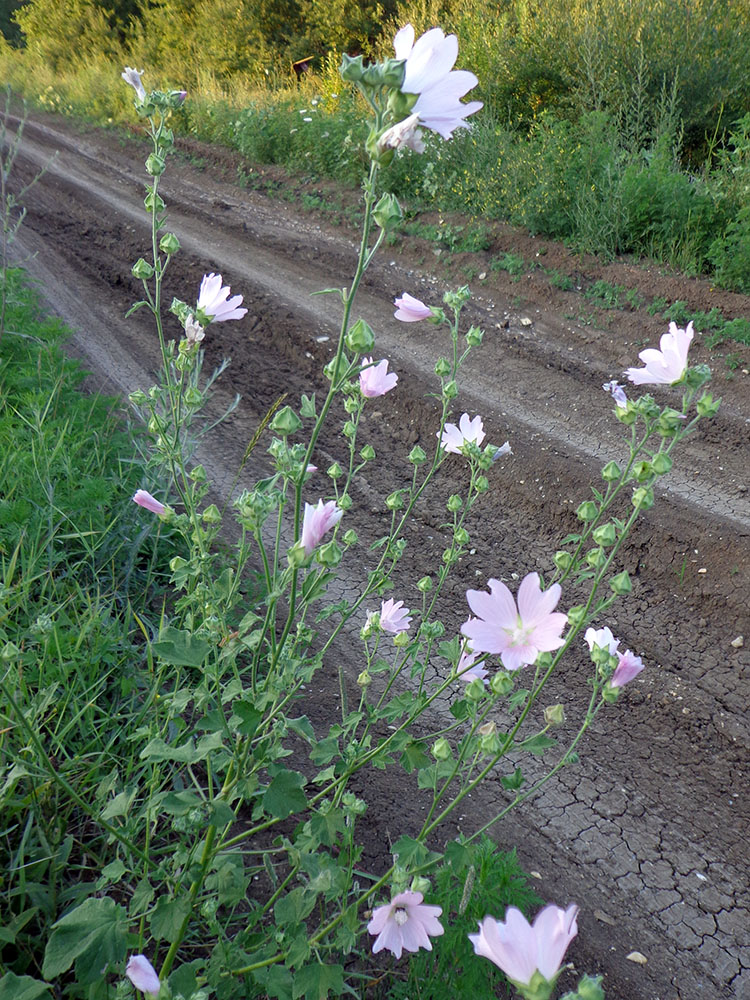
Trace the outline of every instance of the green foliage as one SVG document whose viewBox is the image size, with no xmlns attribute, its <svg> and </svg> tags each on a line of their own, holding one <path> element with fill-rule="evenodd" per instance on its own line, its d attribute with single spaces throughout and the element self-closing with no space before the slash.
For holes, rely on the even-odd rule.
<svg viewBox="0 0 750 1000">
<path fill-rule="evenodd" d="M 529 879 L 519 866 L 515 851 L 503 852 L 485 835 L 476 843 L 466 844 L 459 840 L 448 845 L 445 861 L 437 868 L 434 877 L 434 892 L 431 897 L 439 900 L 443 909 L 441 920 L 445 932 L 430 953 L 420 951 L 410 962 L 406 982 L 400 983 L 394 978 L 388 980 L 387 992 L 380 994 L 392 999 L 423 997 L 432 1000 L 451 1000 L 456 994 L 456 983 L 461 983 L 461 994 L 470 997 L 511 997 L 505 976 L 490 962 L 477 959 L 468 935 L 487 914 L 503 921 L 507 907 L 514 906 L 526 914 L 542 902 L 529 883 Z"/>
</svg>

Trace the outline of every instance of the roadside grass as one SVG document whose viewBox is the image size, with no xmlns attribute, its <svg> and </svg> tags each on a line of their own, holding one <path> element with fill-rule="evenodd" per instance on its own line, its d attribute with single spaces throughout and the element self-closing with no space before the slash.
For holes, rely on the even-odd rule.
<svg viewBox="0 0 750 1000">
<path fill-rule="evenodd" d="M 6 328 L 0 359 L 0 675 L 3 695 L 0 711 L 1 807 L 0 863 L 5 874 L 0 916 L 4 943 L 16 951 L 15 972 L 39 972 L 40 946 L 65 908 L 91 892 L 104 865 L 105 841 L 93 839 L 89 820 L 78 799 L 94 801 L 117 774 L 132 772 L 134 751 L 129 737 L 143 712 L 142 686 L 145 667 L 142 628 L 152 632 L 158 627 L 160 580 L 153 567 L 158 544 L 172 541 L 160 537 L 161 523 L 145 522 L 129 499 L 144 475 L 133 442 L 133 429 L 127 427 L 115 400 L 80 392 L 83 369 L 61 351 L 69 332 L 60 321 L 41 314 L 37 296 L 22 270 L 8 271 Z"/>
</svg>

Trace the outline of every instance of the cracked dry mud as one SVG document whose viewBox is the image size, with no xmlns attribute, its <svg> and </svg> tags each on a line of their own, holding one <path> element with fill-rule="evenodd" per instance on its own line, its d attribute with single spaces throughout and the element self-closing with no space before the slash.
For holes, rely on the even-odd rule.
<svg viewBox="0 0 750 1000">
<path fill-rule="evenodd" d="M 714 393 L 725 397 L 720 415 L 686 444 L 621 558 L 635 583 L 632 598 L 615 605 L 609 624 L 647 667 L 585 737 L 580 764 L 565 770 L 495 829 L 501 845 L 517 844 L 523 866 L 541 876 L 535 887 L 546 900 L 581 904 L 578 937 L 568 955 L 578 971 L 603 972 L 609 1000 L 709 1000 L 750 998 L 750 901 L 747 840 L 748 678 L 750 635 L 749 377 L 739 369 L 733 379 L 696 337 L 690 359 L 714 364 Z M 489 257 L 512 249 L 571 274 L 576 282 L 600 278 L 703 309 L 718 304 L 729 315 L 750 315 L 750 299 L 716 291 L 708 284 L 621 262 L 606 266 L 574 257 L 562 247 L 497 226 L 491 251 L 471 264 L 488 277 L 470 282 L 475 296 L 466 317 L 488 331 L 464 372 L 458 412 L 482 413 L 491 441 L 511 441 L 514 454 L 491 472 L 491 491 L 470 525 L 474 555 L 465 559 L 445 603 L 445 623 L 456 628 L 467 615 L 464 590 L 497 575 L 509 582 L 533 570 L 547 571 L 558 540 L 575 528 L 574 512 L 605 461 L 623 456 L 621 429 L 601 388 L 662 333 L 665 323 L 642 312 L 599 313 L 597 327 L 563 317 L 585 312 L 580 293 L 556 291 L 537 269 L 516 282 L 487 268 Z M 208 164 L 202 173 L 178 158 L 162 180 L 170 221 L 184 248 L 169 270 L 165 299 L 192 297 L 204 272 L 219 270 L 249 308 L 244 321 L 210 328 L 206 341 L 208 365 L 231 356 L 216 402 L 242 394 L 242 403 L 203 456 L 219 492 L 230 490 L 240 457 L 262 414 L 283 390 L 294 404 L 302 391 L 323 390 L 321 368 L 329 356 L 337 328 L 336 299 L 309 293 L 347 281 L 355 264 L 355 233 L 329 228 L 278 199 L 246 191 L 230 183 L 239 161 L 232 156 L 185 140 L 180 149 Z M 71 350 L 84 358 L 95 386 L 124 393 L 151 385 L 157 361 L 156 339 L 144 312 L 123 316 L 140 291 L 129 270 L 150 244 L 143 206 L 145 146 L 51 117 L 36 116 L 27 125 L 18 166 L 21 180 L 60 151 L 32 195 L 18 250 L 38 255 L 26 265 L 39 279 L 51 307 L 77 331 Z M 435 327 L 394 321 L 391 299 L 405 290 L 437 305 L 445 289 L 464 282 L 461 257 L 447 264 L 411 240 L 384 251 L 367 277 L 358 309 L 377 332 L 377 357 L 388 356 L 400 379 L 396 392 L 367 406 L 362 442 L 371 441 L 379 459 L 366 468 L 349 520 L 365 538 L 378 536 L 383 516 L 382 498 L 410 475 L 405 454 L 418 441 L 427 449 L 434 440 L 433 364 L 446 345 Z M 443 547 L 444 499 L 461 487 L 461 461 L 454 461 L 413 527 L 395 597 L 417 604 L 414 581 L 435 566 Z M 421 798 L 394 791 L 391 773 L 373 789 L 368 851 L 372 864 L 382 863 L 390 841 L 420 821 Z M 586 704 L 588 662 L 583 648 L 556 677 L 547 702 L 563 701 L 571 728 Z M 499 780 L 489 783 L 444 836 L 481 821 L 504 796 Z M 335 666 L 315 684 L 313 718 L 322 725 L 337 709 Z M 335 427 L 321 442 L 316 463 L 323 469 L 344 450 Z M 360 668 L 353 635 L 335 649 L 353 680 Z M 363 568 L 349 565 L 341 581 L 340 593 L 357 594 Z M 626 960 L 636 950 L 647 958 L 645 965 Z M 576 980 L 571 970 L 560 983 L 569 988 Z M 429 269 L 414 263 L 427 252 Z"/>
</svg>

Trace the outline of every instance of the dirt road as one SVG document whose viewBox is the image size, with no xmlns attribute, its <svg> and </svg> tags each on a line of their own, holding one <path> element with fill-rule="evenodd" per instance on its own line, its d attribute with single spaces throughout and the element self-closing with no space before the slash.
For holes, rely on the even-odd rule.
<svg viewBox="0 0 750 1000">
<path fill-rule="evenodd" d="M 578 941 L 570 956 L 580 971 L 604 971 L 609 1000 L 750 999 L 750 912 L 747 785 L 750 622 L 750 378 L 738 367 L 732 379 L 720 358 L 714 393 L 726 399 L 719 417 L 688 443 L 623 557 L 635 583 L 633 597 L 617 606 L 608 625 L 648 666 L 589 735 L 579 765 L 564 771 L 496 833 L 502 845 L 517 843 L 525 867 L 540 874 L 539 894 L 562 905 L 575 899 L 582 907 Z M 470 528 L 475 555 L 464 565 L 445 619 L 457 626 L 467 615 L 465 588 L 548 568 L 557 541 L 575 527 L 574 510 L 598 476 L 602 461 L 622 456 L 621 431 L 601 384 L 635 363 L 641 347 L 655 343 L 666 324 L 642 311 L 590 316 L 578 291 L 556 291 L 537 268 L 516 281 L 488 267 L 489 258 L 510 248 L 571 274 L 578 285 L 596 277 L 702 308 L 720 304 L 730 315 L 750 315 L 750 300 L 717 292 L 704 282 L 684 280 L 624 263 L 604 267 L 572 257 L 564 248 L 498 228 L 493 249 L 473 261 L 471 319 L 488 332 L 466 371 L 457 412 L 482 413 L 491 441 L 511 440 L 514 456 L 492 471 L 492 492 Z M 322 384 L 320 372 L 336 335 L 335 298 L 309 293 L 348 281 L 355 261 L 354 233 L 332 229 L 278 199 L 232 185 L 233 157 L 185 142 L 183 152 L 203 157 L 202 172 L 183 158 L 165 174 L 163 193 L 183 249 L 170 269 L 166 297 L 194 298 L 203 272 L 220 271 L 250 309 L 244 321 L 212 327 L 206 342 L 209 361 L 233 358 L 219 390 L 220 401 L 242 393 L 240 408 L 212 441 L 209 459 L 216 488 L 226 491 L 260 415 L 282 390 L 298 395 Z M 18 168 L 24 180 L 56 150 L 60 153 L 32 194 L 20 247 L 37 255 L 27 266 L 41 280 L 50 306 L 77 331 L 73 348 L 93 371 L 93 384 L 123 392 L 151 385 L 157 360 L 155 336 L 141 311 L 125 321 L 124 312 L 140 294 L 129 268 L 148 249 L 148 220 L 143 210 L 145 146 L 41 116 L 27 125 Z M 359 310 L 377 333 L 377 357 L 387 356 L 400 378 L 398 389 L 369 409 L 365 427 L 379 458 L 362 482 L 356 524 L 365 531 L 382 515 L 382 498 L 409 474 L 405 456 L 413 443 L 434 441 L 431 373 L 436 357 L 448 348 L 435 328 L 394 321 L 392 299 L 405 290 L 437 305 L 445 288 L 464 282 L 462 257 L 446 262 L 410 240 L 383 251 L 364 288 Z M 417 604 L 413 583 L 439 559 L 444 498 L 460 485 L 460 463 L 453 464 L 433 506 L 424 510 L 409 537 L 411 560 L 398 597 Z M 586 699 L 584 650 L 556 681 L 549 701 L 561 701 L 574 721 Z M 333 432 L 323 440 L 317 463 L 322 469 L 343 450 Z M 497 781 L 472 808 L 482 814 L 503 793 Z M 693 361 L 712 360 L 700 341 L 690 352 Z M 644 965 L 626 959 L 634 950 L 647 957 Z M 372 831 L 386 851 L 385 829 Z M 357 588 L 354 570 L 343 585 Z"/>
</svg>

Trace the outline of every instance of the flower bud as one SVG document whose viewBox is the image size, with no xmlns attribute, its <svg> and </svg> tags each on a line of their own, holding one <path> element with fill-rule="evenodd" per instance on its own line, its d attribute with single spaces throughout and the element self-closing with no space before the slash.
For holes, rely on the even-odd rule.
<svg viewBox="0 0 750 1000">
<path fill-rule="evenodd" d="M 377 225 L 382 229 L 387 232 L 394 230 L 399 224 L 403 218 L 403 213 L 397 198 L 392 193 L 386 193 L 379 200 L 373 211 L 373 217 Z"/>
<path fill-rule="evenodd" d="M 435 374 L 442 378 L 450 375 L 451 369 L 450 365 L 447 359 L 443 358 L 440 358 L 435 365 Z"/>
<path fill-rule="evenodd" d="M 421 593 L 425 594 L 431 591 L 433 586 L 433 582 L 430 576 L 424 576 L 417 582 L 416 587 Z"/>
<path fill-rule="evenodd" d="M 302 427 L 302 421 L 289 405 L 285 406 L 275 414 L 271 422 L 270 427 L 273 432 L 285 437 L 295 433 Z"/>
<path fill-rule="evenodd" d="M 563 550 L 560 550 L 555 553 L 554 562 L 557 568 L 562 572 L 566 572 L 571 567 L 573 559 L 571 554 Z"/>
<path fill-rule="evenodd" d="M 447 400 L 454 399 L 458 394 L 458 386 L 455 380 L 449 380 L 443 387 L 442 395 Z"/>
<path fill-rule="evenodd" d="M 475 483 L 475 489 L 477 493 L 482 493 L 486 492 L 489 488 L 489 482 L 486 476 L 481 475 L 476 478 Z"/>
<path fill-rule="evenodd" d="M 361 54 L 355 57 L 344 54 L 339 68 L 339 72 L 343 80 L 347 82 L 356 83 L 360 82 L 364 71 L 363 58 Z"/>
<path fill-rule="evenodd" d="M 721 398 L 714 402 L 711 394 L 706 393 L 696 402 L 696 409 L 699 416 L 704 417 L 714 417 L 720 408 Z"/>
<path fill-rule="evenodd" d="M 148 173 L 152 176 L 160 176 L 165 170 L 165 160 L 153 153 L 148 156 L 148 157 L 145 163 L 145 167 Z"/>
<path fill-rule="evenodd" d="M 479 728 L 480 738 L 480 747 L 483 752 L 490 755 L 496 754 L 500 747 L 500 740 L 496 730 L 495 722 L 490 722 Z"/>
<path fill-rule="evenodd" d="M 614 461 L 610 461 L 602 468 L 602 478 L 608 482 L 613 482 L 618 480 L 621 476 L 622 472 L 618 464 Z"/>
<path fill-rule="evenodd" d="M 450 496 L 446 504 L 448 511 L 455 513 L 460 511 L 464 505 L 461 496 L 455 494 Z"/>
<path fill-rule="evenodd" d="M 128 399 L 133 405 L 140 406 L 144 405 L 148 400 L 148 398 L 142 390 L 139 389 L 129 394 Z"/>
<path fill-rule="evenodd" d="M 467 344 L 472 347 L 481 345 L 484 335 L 484 331 L 479 328 L 473 326 L 467 331 L 466 338 Z"/>
<path fill-rule="evenodd" d="M 368 687 L 372 682 L 372 678 L 368 670 L 366 668 L 358 675 L 357 680 L 357 685 L 364 689 Z"/>
<path fill-rule="evenodd" d="M 0 658 L 6 661 L 9 661 L 19 657 L 21 652 L 19 648 L 15 643 L 8 641 L 4 645 L 0 654 Z"/>
<path fill-rule="evenodd" d="M 211 503 L 202 513 L 201 518 L 205 524 L 217 524 L 221 523 L 221 514 L 216 505 Z"/>
<path fill-rule="evenodd" d="M 409 454 L 408 458 L 410 463 L 416 466 L 420 465 L 426 461 L 427 456 L 423 449 L 416 444 Z"/>
<path fill-rule="evenodd" d="M 492 676 L 490 683 L 490 688 L 495 695 L 502 697 L 509 695 L 512 691 L 514 687 L 514 681 L 512 675 L 507 672 L 501 671 Z"/>
<path fill-rule="evenodd" d="M 545 723 L 550 726 L 562 725 L 566 719 L 563 704 L 556 704 L 545 707 L 543 715 Z"/>
<path fill-rule="evenodd" d="M 684 417 L 679 411 L 666 406 L 659 416 L 656 428 L 659 434 L 664 437 L 674 437 L 684 421 Z"/>
<path fill-rule="evenodd" d="M 316 554 L 316 559 L 321 565 L 329 567 L 336 567 L 341 561 L 343 554 L 341 549 L 336 542 L 332 540 L 319 547 Z"/>
<path fill-rule="evenodd" d="M 430 622 L 423 622 L 420 628 L 420 636 L 433 640 L 441 638 L 445 633 L 445 627 L 441 621 L 437 620 Z"/>
<path fill-rule="evenodd" d="M 468 544 L 470 540 L 470 536 L 467 530 L 462 527 L 455 529 L 454 535 L 454 539 L 455 543 L 462 546 Z"/>
<path fill-rule="evenodd" d="M 605 1000 L 605 995 L 601 986 L 602 980 L 602 976 L 591 977 L 585 974 L 579 982 L 577 989 L 577 1000 Z"/>
<path fill-rule="evenodd" d="M 345 398 L 344 403 L 344 408 L 346 413 L 351 415 L 355 413 L 359 410 L 360 406 L 359 400 L 352 396 Z"/>
<path fill-rule="evenodd" d="M 644 482 L 651 478 L 653 471 L 651 463 L 647 461 L 637 461 L 632 468 L 632 476 L 639 482 Z"/>
<path fill-rule="evenodd" d="M 133 265 L 132 273 L 135 278 L 141 280 L 149 280 L 154 274 L 154 269 L 152 265 L 148 263 L 145 259 L 141 258 Z"/>
<path fill-rule="evenodd" d="M 485 687 L 483 682 L 479 677 L 474 677 L 465 685 L 464 694 L 467 699 L 475 702 L 479 701 L 485 697 Z"/>
<path fill-rule="evenodd" d="M 345 438 L 350 439 L 354 438 L 357 429 L 355 424 L 352 420 L 348 420 L 343 424 L 342 429 L 342 434 Z"/>
<path fill-rule="evenodd" d="M 375 338 L 374 333 L 370 326 L 363 320 L 360 317 L 348 330 L 345 336 L 345 342 L 348 349 L 354 353 L 367 354 L 373 350 L 375 342 Z"/>
<path fill-rule="evenodd" d="M 410 641 L 409 635 L 407 631 L 403 631 L 394 636 L 393 642 L 395 647 L 401 648 L 405 647 L 409 645 Z"/>
<path fill-rule="evenodd" d="M 454 291 L 448 291 L 444 293 L 443 300 L 446 305 L 454 311 L 461 308 L 471 297 L 471 293 L 468 286 L 464 285 Z"/>
<path fill-rule="evenodd" d="M 203 401 L 203 396 L 200 390 L 194 386 L 188 386 L 184 394 L 185 401 L 190 407 L 199 405 Z"/>
<path fill-rule="evenodd" d="M 452 751 L 450 745 L 446 739 L 441 737 L 432 745 L 431 752 L 437 761 L 445 761 L 452 758 Z"/>
<path fill-rule="evenodd" d="M 617 420 L 627 426 L 633 425 L 637 421 L 638 409 L 629 399 L 625 407 L 617 406 L 615 408 L 615 416 Z"/>
<path fill-rule="evenodd" d="M 342 469 L 338 462 L 333 462 L 327 470 L 328 477 L 335 481 L 341 477 L 344 474 Z"/>
<path fill-rule="evenodd" d="M 567 613 L 568 622 L 574 626 L 581 624 L 586 619 L 586 608 L 582 605 L 570 607 Z"/>
<path fill-rule="evenodd" d="M 327 379 L 332 380 L 335 374 L 339 376 L 350 367 L 350 362 L 345 353 L 342 352 L 338 366 L 336 364 L 336 357 L 332 358 L 331 361 L 326 364 L 323 370 L 323 373 Z"/>
<path fill-rule="evenodd" d="M 144 204 L 147 212 L 159 215 L 164 212 L 166 207 L 165 203 L 161 197 L 153 192 L 153 190 L 149 190 L 144 200 Z"/>
<path fill-rule="evenodd" d="M 347 493 L 341 496 L 338 500 L 337 503 L 340 509 L 344 511 L 348 511 L 352 507 L 353 501 L 350 495 Z"/>
<path fill-rule="evenodd" d="M 628 573 L 624 571 L 615 576 L 610 580 L 609 585 L 613 592 L 619 596 L 624 596 L 630 593 L 632 589 L 632 585 Z"/>
<path fill-rule="evenodd" d="M 592 534 L 593 539 L 599 546 L 610 546 L 614 544 L 616 540 L 616 530 L 615 526 L 612 522 L 608 522 L 597 527 Z"/>
<path fill-rule="evenodd" d="M 166 233 L 162 235 L 159 244 L 160 250 L 164 253 L 171 256 L 178 252 L 180 248 L 180 243 L 176 235 L 172 233 Z"/>
<path fill-rule="evenodd" d="M 360 451 L 360 456 L 363 461 L 371 461 L 375 459 L 376 455 L 374 448 L 368 444 L 363 447 Z"/>
<path fill-rule="evenodd" d="M 633 506 L 640 510 L 646 510 L 653 506 L 654 502 L 654 496 L 652 488 L 640 487 L 634 491 L 632 499 Z"/>
<path fill-rule="evenodd" d="M 599 511 L 598 505 L 593 501 L 585 501 L 578 506 L 576 513 L 577 517 L 584 522 L 589 522 L 595 520 Z"/>
<path fill-rule="evenodd" d="M 654 472 L 658 475 L 664 475 L 670 471 L 673 463 L 671 457 L 665 453 L 661 452 L 655 455 L 651 464 Z"/>
<path fill-rule="evenodd" d="M 595 568 L 601 567 L 606 561 L 606 555 L 605 550 L 601 547 L 596 547 L 589 550 L 586 554 L 586 562 L 591 566 Z"/>
<path fill-rule="evenodd" d="M 352 529 L 348 529 L 343 535 L 341 541 L 348 547 L 352 547 L 358 543 L 358 536 L 356 532 Z"/>
<path fill-rule="evenodd" d="M 404 503 L 401 490 L 396 490 L 387 497 L 385 502 L 387 509 L 394 511 L 403 509 Z"/>
<path fill-rule="evenodd" d="M 422 876 L 415 876 L 412 881 L 411 886 L 411 891 L 421 893 L 423 896 L 430 891 L 431 887 L 430 880 Z"/>
</svg>

